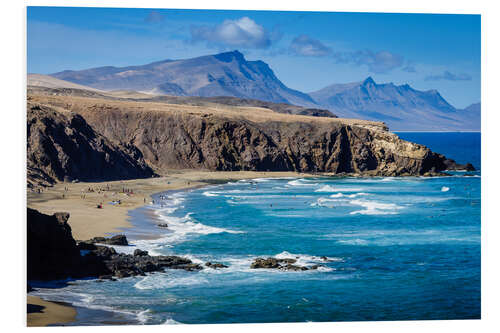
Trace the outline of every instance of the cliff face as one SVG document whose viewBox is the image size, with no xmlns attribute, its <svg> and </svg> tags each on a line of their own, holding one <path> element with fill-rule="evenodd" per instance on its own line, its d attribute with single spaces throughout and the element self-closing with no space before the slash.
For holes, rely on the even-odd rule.
<svg viewBox="0 0 500 333">
<path fill-rule="evenodd" d="M 27 208 L 27 272 L 28 280 L 33 279 L 45 280 L 48 279 L 59 279 L 67 277 L 73 273 L 77 268 L 80 261 L 80 252 L 77 248 L 76 243 L 72 236 L 71 229 L 67 221 L 69 218 L 69 213 L 57 213 L 51 216 L 43 214 L 35 210 Z"/>
<path fill-rule="evenodd" d="M 241 170 L 319 172 L 388 176 L 417 175 L 432 175 L 444 170 L 469 168 L 473 166 L 461 166 L 441 155 L 432 152 L 424 146 L 404 141 L 388 131 L 384 124 L 368 121 L 280 114 L 267 109 L 221 106 L 212 107 L 145 102 L 115 101 L 91 98 L 55 96 L 36 96 L 31 99 L 28 108 L 28 179 L 44 178 L 55 179 L 105 180 L 147 177 L 156 173 L 163 174 L 172 169 L 201 169 L 231 171 Z"/>
<path fill-rule="evenodd" d="M 27 115 L 27 157 L 28 185 L 41 184 L 46 185 L 51 184 L 58 180 L 64 180 L 69 181 L 77 179 L 84 181 L 105 180 L 114 180 L 132 178 L 150 177 L 154 173 L 144 161 L 140 152 L 135 147 L 120 144 L 116 145 L 89 126 L 83 117 L 77 114 L 59 112 L 49 107 L 34 103 L 28 102 Z"/>
<path fill-rule="evenodd" d="M 270 120 L 263 122 L 257 122 L 246 119 L 231 119 L 209 114 L 181 113 L 164 113 L 152 111 L 139 112 L 110 109 L 94 108 L 80 111 L 83 117 L 99 132 L 113 141 L 135 146 L 141 152 L 148 163 L 160 173 L 167 169 L 193 168 L 215 170 L 299 171 L 306 172 L 356 173 L 370 175 L 396 176 L 401 175 L 421 175 L 456 168 L 455 163 L 421 145 L 404 141 L 380 126 L 351 125 L 340 122 L 287 122 Z"/>
</svg>

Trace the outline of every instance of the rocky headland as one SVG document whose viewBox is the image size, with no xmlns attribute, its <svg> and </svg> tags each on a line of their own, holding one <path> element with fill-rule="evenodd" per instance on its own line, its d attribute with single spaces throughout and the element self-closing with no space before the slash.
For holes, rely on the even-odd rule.
<svg viewBox="0 0 500 333">
<path fill-rule="evenodd" d="M 428 176 L 437 175 L 446 170 L 473 170 L 473 165 L 461 165 L 421 145 L 402 140 L 382 123 L 359 120 L 282 114 L 263 107 L 222 105 L 202 106 L 153 102 L 143 102 L 72 96 L 29 95 L 28 104 L 28 182 L 49 183 L 59 180 L 108 180 L 126 178 L 141 178 L 164 174 L 171 169 L 194 169 L 220 171 L 286 171 L 327 173 L 337 175 L 384 176 Z"/>
</svg>

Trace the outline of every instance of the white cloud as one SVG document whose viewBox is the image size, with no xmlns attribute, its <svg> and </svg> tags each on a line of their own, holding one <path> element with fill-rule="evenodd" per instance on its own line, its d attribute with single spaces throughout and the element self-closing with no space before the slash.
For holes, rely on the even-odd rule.
<svg viewBox="0 0 500 333">
<path fill-rule="evenodd" d="M 295 54 L 305 56 L 314 56 L 316 57 L 325 56 L 331 53 L 331 49 L 318 40 L 317 40 L 306 35 L 302 35 L 293 39 L 290 45 L 290 51 Z"/>
<path fill-rule="evenodd" d="M 364 65 L 368 66 L 369 71 L 375 73 L 385 73 L 389 72 L 394 69 L 401 67 L 404 63 L 404 59 L 402 56 L 392 53 L 388 51 L 383 51 L 375 52 L 371 50 L 366 49 L 359 51 L 354 52 L 336 53 L 334 57 L 338 63 L 352 63 L 358 65 Z"/>
<path fill-rule="evenodd" d="M 225 20 L 220 24 L 213 26 L 205 26 L 191 27 L 191 38 L 193 42 L 205 41 L 211 44 L 226 46 L 248 48 L 266 48 L 270 46 L 271 40 L 266 29 L 248 17 L 243 17 L 236 20 Z"/>
<path fill-rule="evenodd" d="M 472 78 L 469 74 L 465 73 L 455 74 L 449 71 L 445 70 L 442 74 L 433 75 L 429 75 L 425 77 L 424 81 L 437 81 L 441 80 L 456 81 L 470 81 Z"/>
</svg>

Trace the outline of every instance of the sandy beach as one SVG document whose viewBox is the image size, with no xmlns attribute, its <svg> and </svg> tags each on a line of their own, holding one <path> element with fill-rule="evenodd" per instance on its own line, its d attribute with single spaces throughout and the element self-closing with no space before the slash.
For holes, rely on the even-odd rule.
<svg viewBox="0 0 500 333">
<path fill-rule="evenodd" d="M 111 233 L 121 231 L 118 229 L 132 226 L 128 220 L 128 211 L 144 205 L 151 202 L 151 195 L 162 191 L 184 189 L 212 184 L 217 182 L 264 177 L 298 177 L 306 175 L 293 172 L 257 172 L 249 171 L 227 172 L 191 171 L 172 171 L 165 177 L 107 182 L 91 183 L 59 183 L 52 187 L 43 189 L 41 193 L 28 190 L 27 197 L 27 206 L 43 213 L 50 214 L 57 212 L 70 212 L 70 218 L 68 222 L 72 229 L 73 237 L 78 240 L 84 240 L 99 236 L 105 236 Z M 120 200 L 120 204 L 109 204 L 111 202 Z M 97 208 L 98 204 L 102 204 L 102 209 Z"/>
<path fill-rule="evenodd" d="M 248 179 L 264 177 L 300 177 L 308 175 L 292 172 L 257 172 L 249 171 L 227 172 L 197 171 L 176 171 L 171 172 L 165 177 L 94 183 L 59 183 L 49 188 L 44 188 L 41 192 L 28 190 L 27 197 L 27 206 L 47 214 L 52 214 L 56 212 L 70 212 L 70 218 L 68 222 L 72 229 L 73 237 L 78 240 L 84 240 L 99 236 L 106 236 L 110 233 L 118 232 L 123 228 L 131 227 L 129 220 L 128 211 L 150 203 L 152 194 L 168 190 L 177 190 L 202 186 L 234 180 Z M 29 313 L 27 317 L 28 326 L 45 326 L 51 324 L 67 323 L 73 321 L 76 315 L 76 310 L 72 307 L 42 300 L 38 297 L 28 296 L 28 304 L 38 305 L 44 307 L 41 312 Z M 120 200 L 120 204 L 109 204 L 111 202 Z M 97 208 L 98 204 L 102 204 L 102 208 Z"/>
<path fill-rule="evenodd" d="M 27 296 L 28 311 L 27 318 L 27 326 L 29 327 L 46 326 L 50 324 L 65 324 L 74 321 L 76 315 L 76 311 L 73 307 L 53 302 L 46 301 L 36 296 Z"/>
</svg>

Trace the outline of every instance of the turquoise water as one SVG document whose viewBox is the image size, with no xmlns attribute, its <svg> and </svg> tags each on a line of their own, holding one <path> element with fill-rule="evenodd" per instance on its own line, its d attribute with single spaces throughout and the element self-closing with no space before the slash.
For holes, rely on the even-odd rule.
<svg viewBox="0 0 500 333">
<path fill-rule="evenodd" d="M 222 262 L 230 267 L 222 270 L 206 269 L 200 272 L 170 271 L 112 282 L 81 281 L 57 290 L 41 289 L 39 293 L 48 298 L 60 300 L 73 300 L 77 305 L 113 311 L 115 319 L 149 324 L 172 323 L 236 323 L 325 321 L 454 319 L 480 318 L 480 172 L 475 172 L 473 177 L 465 177 L 462 171 L 451 177 L 421 178 L 417 177 L 403 178 L 378 177 L 374 178 L 316 178 L 259 179 L 212 186 L 185 192 L 167 193 L 169 199 L 163 200 L 156 196 L 157 204 L 130 212 L 137 228 L 125 231 L 135 246 L 117 249 L 131 252 L 137 247 L 149 250 L 151 254 L 175 254 L 189 257 L 196 262 Z M 424 144 L 460 162 L 471 162 L 480 168 L 480 133 L 399 133 L 401 137 Z M 301 265 L 322 264 L 318 271 L 286 272 L 271 270 L 254 270 L 249 268 L 254 257 L 298 257 Z M 81 317 L 77 324 L 94 324 L 106 321 L 106 311 L 98 315 Z M 159 239 L 141 240 L 143 234 L 161 234 Z M 169 231 L 155 227 L 158 221 L 169 223 Z"/>
</svg>

